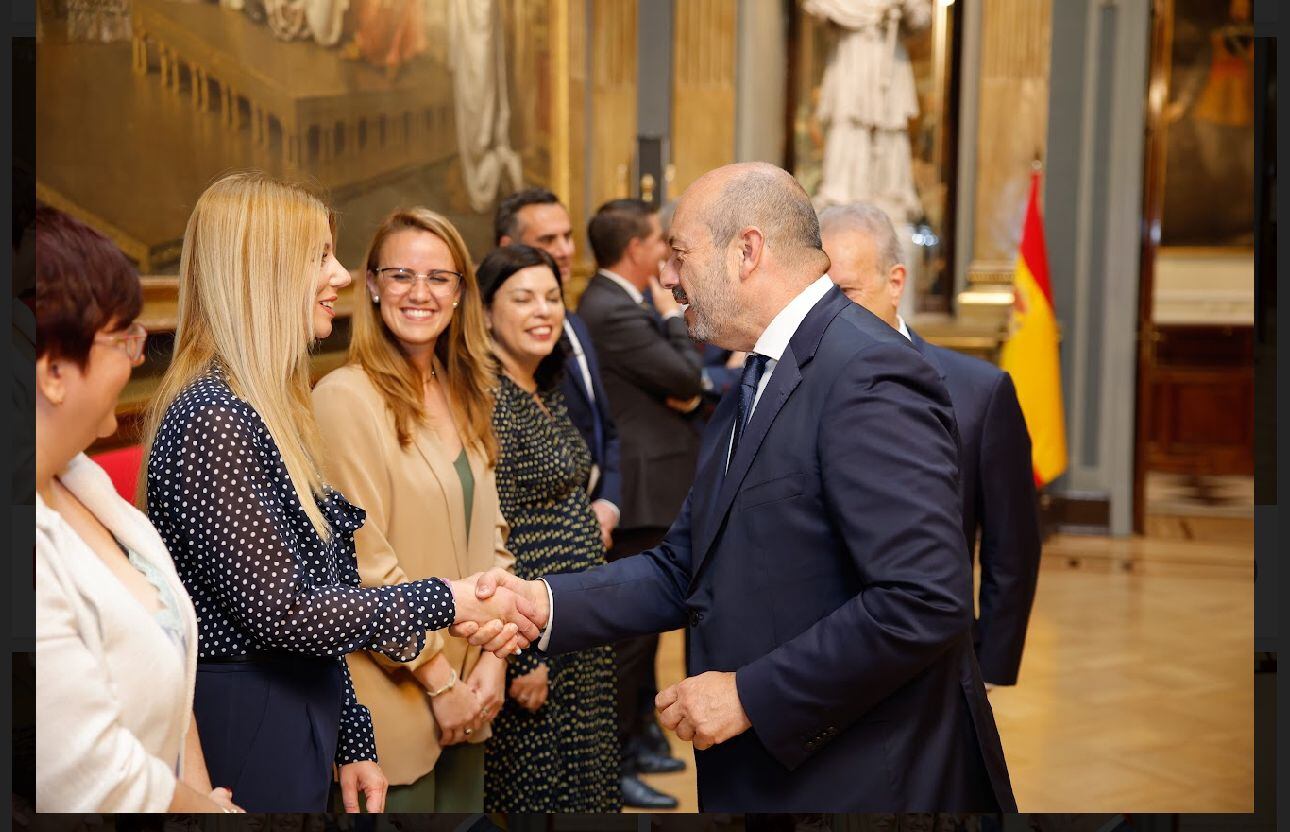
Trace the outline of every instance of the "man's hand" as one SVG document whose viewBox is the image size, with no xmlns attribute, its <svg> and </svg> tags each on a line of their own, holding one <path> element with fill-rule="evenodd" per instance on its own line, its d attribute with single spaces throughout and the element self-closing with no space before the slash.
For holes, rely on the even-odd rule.
<svg viewBox="0 0 1290 832">
<path fill-rule="evenodd" d="M 482 709 L 480 718 L 485 722 L 491 721 L 500 712 L 506 692 L 505 678 L 507 666 L 505 660 L 497 658 L 495 654 L 483 653 L 467 680 L 467 684 L 479 698 Z"/>
<path fill-rule="evenodd" d="M 522 707 L 531 712 L 537 712 L 543 705 L 547 699 L 549 688 L 548 668 L 546 664 L 540 664 L 534 670 L 513 680 L 509 690 L 509 695 Z"/>
<path fill-rule="evenodd" d="M 533 604 L 506 586 L 498 587 L 498 582 L 494 580 L 486 594 L 478 594 L 476 587 L 478 575 L 450 582 L 456 609 L 456 617 L 450 631 L 453 636 L 466 638 L 472 646 L 481 646 L 501 659 L 526 647 L 538 638 L 540 629 Z M 545 612 L 540 620 L 545 624 Z M 507 575 L 501 570 L 493 570 Z"/>
<path fill-rule="evenodd" d="M 549 601 L 545 584 L 539 580 L 524 580 L 500 568 L 494 568 L 467 579 L 474 583 L 474 591 L 481 603 L 490 603 L 494 594 L 507 595 L 528 605 L 526 615 L 538 629 L 532 636 L 524 635 L 531 642 L 536 642 L 541 629 L 546 627 L 550 616 Z M 467 622 L 460 625 L 461 633 L 456 625 L 451 631 L 454 636 L 471 637 L 471 644 L 475 643 L 475 638 L 470 636 L 478 629 Z"/>
<path fill-rule="evenodd" d="M 228 788 L 222 787 L 217 787 L 210 791 L 209 795 L 210 799 L 226 812 L 233 813 L 245 813 L 245 810 L 233 803 L 232 792 Z"/>
<path fill-rule="evenodd" d="M 704 750 L 738 735 L 752 727 L 739 699 L 735 673 L 710 671 L 686 679 L 658 693 L 655 704 L 662 724 L 675 732 L 682 740 L 691 741 L 697 750 Z"/>
<path fill-rule="evenodd" d="M 657 276 L 650 279 L 648 290 L 650 302 L 660 316 L 665 317 L 682 312 L 681 306 L 670 290 L 663 287 Z"/>
<path fill-rule="evenodd" d="M 347 813 L 358 813 L 360 809 L 358 799 L 358 791 L 363 791 L 365 798 L 365 806 L 368 813 L 383 813 L 385 797 L 388 787 L 388 781 L 377 763 L 371 760 L 364 760 L 348 764 L 340 767 L 339 774 L 343 805 Z"/>
<path fill-rule="evenodd" d="M 670 408 L 682 414 L 687 414 L 698 408 L 702 401 L 702 395 L 697 395 L 689 399 L 681 399 L 669 396 L 665 400 L 666 405 Z"/>
<path fill-rule="evenodd" d="M 605 500 L 601 499 L 591 503 L 591 507 L 597 519 L 600 528 L 602 542 L 607 552 L 612 546 L 612 533 L 619 521 L 619 512 L 612 504 Z"/>
</svg>

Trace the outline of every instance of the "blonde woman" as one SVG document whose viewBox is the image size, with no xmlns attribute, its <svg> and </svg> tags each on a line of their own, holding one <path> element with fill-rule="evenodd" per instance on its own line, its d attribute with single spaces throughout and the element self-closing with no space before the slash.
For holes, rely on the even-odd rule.
<svg viewBox="0 0 1290 832">
<path fill-rule="evenodd" d="M 231 787 L 247 811 L 324 811 L 335 764 L 346 811 L 358 811 L 360 790 L 370 811 L 382 809 L 387 780 L 376 762 L 370 716 L 355 695 L 343 656 L 357 649 L 377 650 L 394 660 L 413 660 L 424 647 L 427 632 L 461 621 L 491 620 L 474 638 L 503 653 L 537 633 L 514 598 L 489 611 L 476 606 L 469 582 L 427 579 L 389 587 L 360 589 L 352 535 L 364 523 L 364 513 L 323 482 L 318 471 L 324 454 L 309 402 L 309 347 L 330 334 L 338 293 L 351 279 L 333 256 L 334 227 L 326 206 L 306 190 L 252 172 L 220 178 L 199 197 L 186 229 L 180 264 L 179 318 L 173 356 L 145 421 L 146 501 L 149 515 L 168 547 L 197 612 L 199 649 L 194 709 L 212 780 Z"/>
<path fill-rule="evenodd" d="M 314 389 L 315 412 L 327 454 L 324 467 L 330 481 L 367 510 L 367 521 L 355 536 L 360 576 L 366 586 L 399 585 L 428 576 L 462 577 L 498 566 L 509 570 L 514 560 L 505 548 L 506 527 L 500 513 L 494 471 L 498 447 L 490 424 L 495 380 L 479 293 L 465 244 L 449 220 L 423 207 L 393 213 L 379 225 L 367 253 L 365 291 L 355 308 L 348 364 L 323 378 Z M 390 785 L 385 810 L 393 812 L 478 812 L 483 810 L 484 764 L 483 742 L 504 698 L 506 662 L 456 639 L 434 634 L 414 661 L 398 666 L 377 651 L 352 653 L 347 660 L 357 693 L 371 712 L 377 750 Z"/>
</svg>

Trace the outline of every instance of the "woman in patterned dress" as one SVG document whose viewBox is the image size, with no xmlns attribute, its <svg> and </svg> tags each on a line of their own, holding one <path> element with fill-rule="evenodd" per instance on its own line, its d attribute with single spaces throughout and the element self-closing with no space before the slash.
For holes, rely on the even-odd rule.
<svg viewBox="0 0 1290 832">
<path fill-rule="evenodd" d="M 495 250 L 481 263 L 477 275 L 501 372 L 493 423 L 500 446 L 496 477 L 502 512 L 511 529 L 508 545 L 515 558 L 515 574 L 528 580 L 559 572 L 581 571 L 604 562 L 599 526 L 585 491 L 592 465 L 589 451 L 567 413 L 558 382 L 565 355 L 559 347 L 564 315 L 558 268 L 548 253 L 516 244 Z M 485 805 L 488 811 L 543 812 L 617 812 L 621 805 L 618 778 L 620 752 L 616 734 L 614 661 L 611 647 L 602 647 L 548 658 L 528 650 L 508 666 L 507 701 L 494 723 L 485 758 Z"/>
</svg>

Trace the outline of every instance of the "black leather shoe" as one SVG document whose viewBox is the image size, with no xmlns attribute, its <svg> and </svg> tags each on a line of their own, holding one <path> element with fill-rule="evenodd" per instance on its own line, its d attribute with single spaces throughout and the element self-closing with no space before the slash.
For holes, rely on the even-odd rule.
<svg viewBox="0 0 1290 832">
<path fill-rule="evenodd" d="M 620 782 L 623 804 L 630 807 L 648 809 L 675 809 L 679 805 L 677 799 L 653 788 L 634 776 L 630 775 L 622 775 Z"/>
<path fill-rule="evenodd" d="M 636 738 L 642 747 L 649 749 L 660 755 L 671 756 L 670 747 L 667 739 L 660 725 L 651 713 L 648 718 L 644 720 L 643 729 Z"/>
<path fill-rule="evenodd" d="M 653 750 L 640 749 L 635 755 L 633 761 L 635 771 L 648 774 L 680 772 L 686 768 L 686 764 L 683 760 L 668 754 L 660 754 Z"/>
</svg>

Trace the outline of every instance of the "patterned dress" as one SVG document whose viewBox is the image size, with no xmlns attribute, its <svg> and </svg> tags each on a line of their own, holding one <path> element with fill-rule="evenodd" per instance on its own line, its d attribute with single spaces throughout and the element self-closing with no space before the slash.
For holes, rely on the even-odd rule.
<svg viewBox="0 0 1290 832">
<path fill-rule="evenodd" d="M 616 693 L 612 647 L 603 647 L 556 656 L 539 657 L 536 650 L 527 650 L 508 666 L 506 685 L 545 662 L 550 685 L 546 703 L 532 714 L 508 697 L 494 724 L 485 759 L 485 806 L 487 811 L 553 812 L 610 812 L 620 810 L 618 743 L 616 733 Z M 550 416 L 524 391 L 503 375 L 492 420 L 501 448 L 496 474 L 501 509 L 511 529 L 508 546 L 516 558 L 515 573 L 529 580 L 555 573 L 580 571 L 605 562 L 599 529 L 585 490 L 591 467 L 590 453 L 568 416 L 562 395 L 557 389 L 541 395 Z"/>
</svg>

